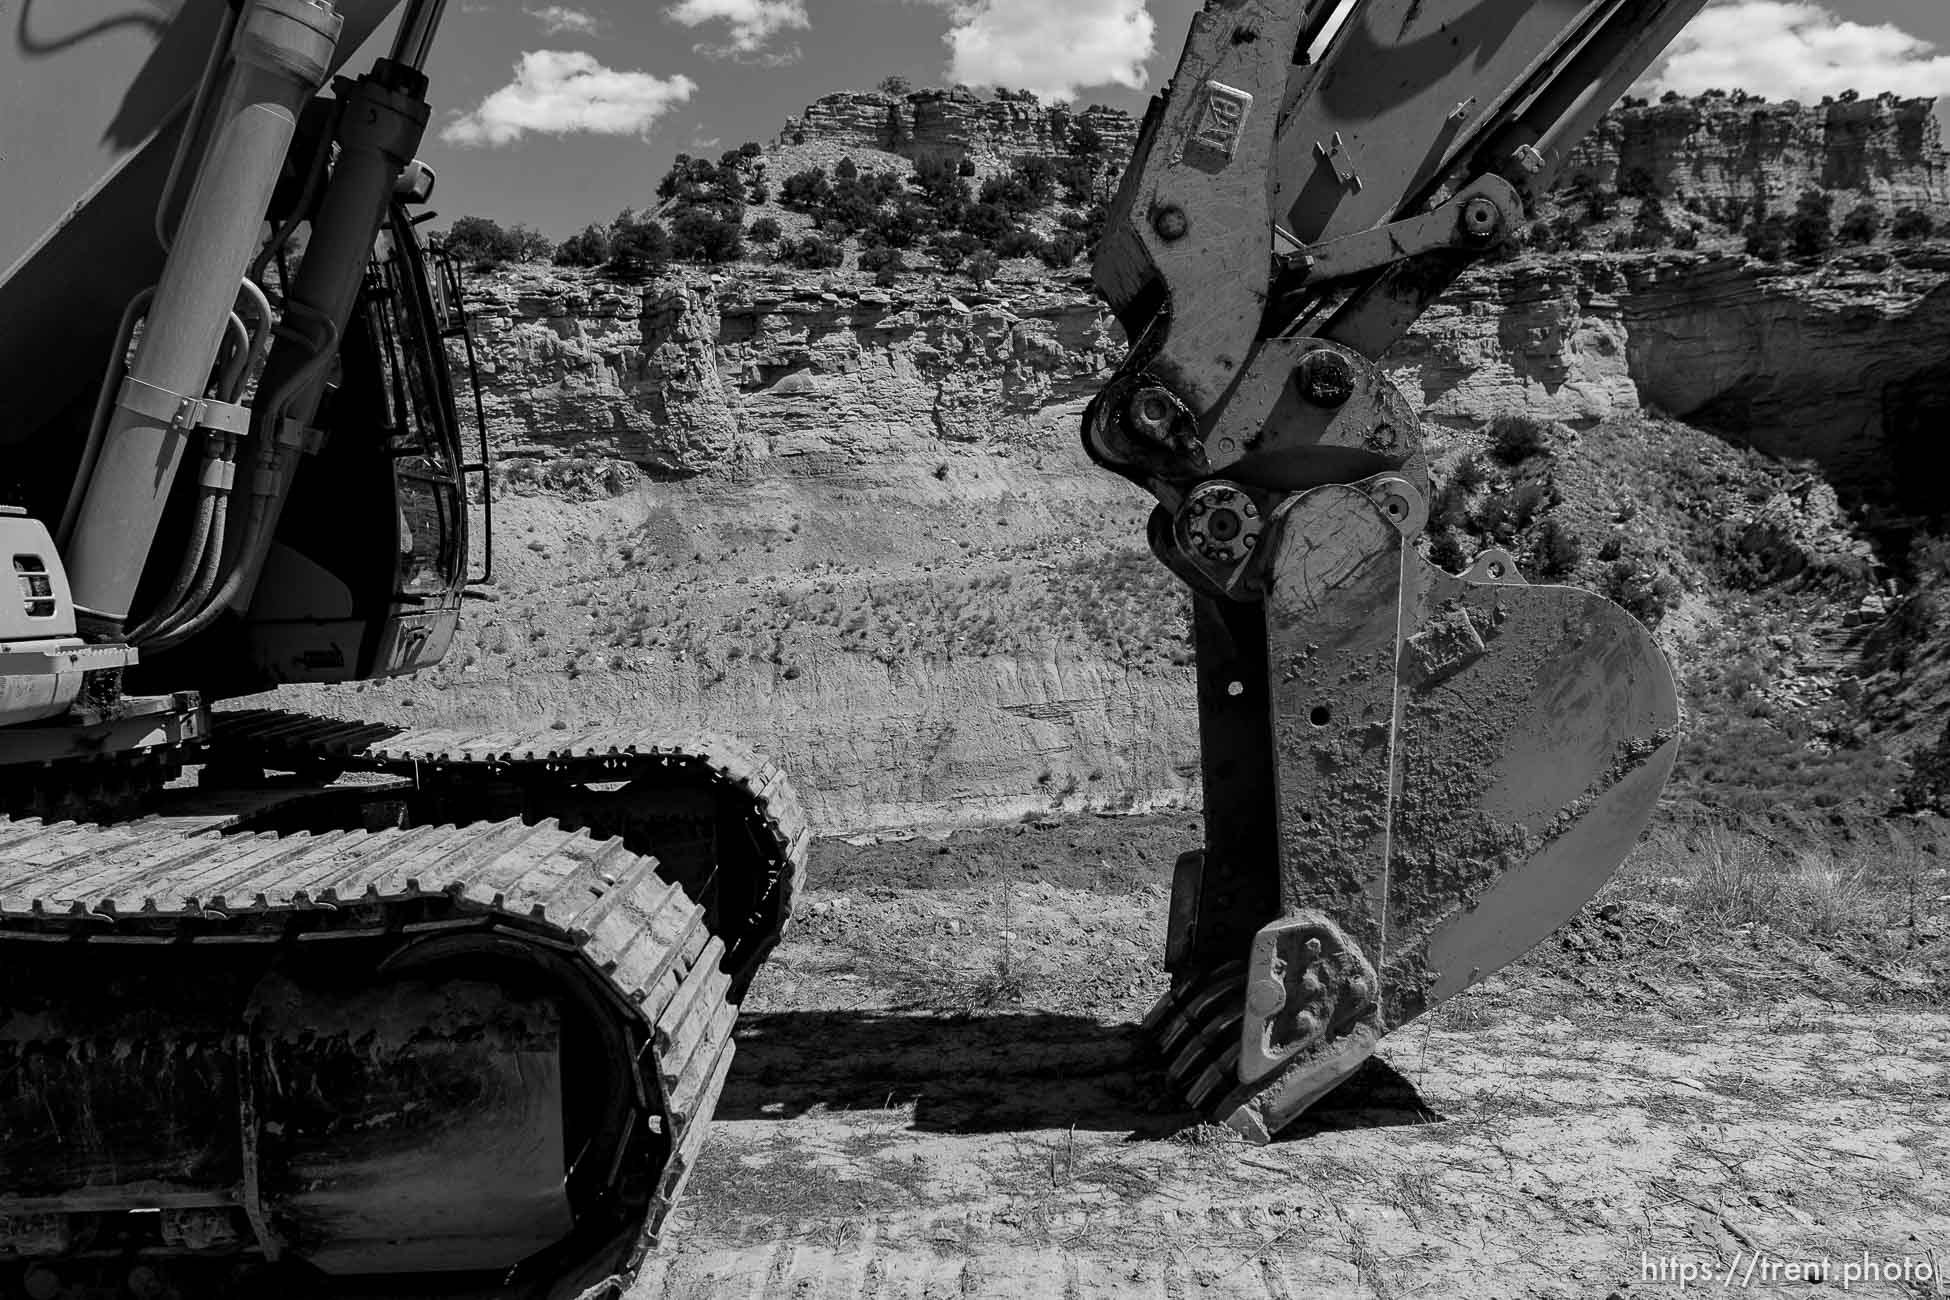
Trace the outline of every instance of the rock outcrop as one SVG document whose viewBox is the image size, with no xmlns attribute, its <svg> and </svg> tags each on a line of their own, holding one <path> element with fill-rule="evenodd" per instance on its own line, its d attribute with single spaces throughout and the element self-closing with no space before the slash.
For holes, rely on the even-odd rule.
<svg viewBox="0 0 1950 1300">
<path fill-rule="evenodd" d="M 834 93 L 813 102 L 801 116 L 789 118 L 776 140 L 777 148 L 822 144 L 843 149 L 878 150 L 917 160 L 927 156 L 951 161 L 970 160 L 983 173 L 1004 169 L 1016 158 L 1027 156 L 1060 156 L 1072 151 L 1086 126 L 1098 136 L 1103 157 L 1122 165 L 1135 146 L 1138 124 L 1130 114 L 1098 104 L 1077 111 L 1061 105 L 1043 106 L 1031 97 L 983 98 L 962 87 L 896 94 L 880 91 Z"/>
<path fill-rule="evenodd" d="M 1022 283 L 980 292 L 915 276 L 913 286 L 885 290 L 864 282 L 780 271 L 745 276 L 677 278 L 632 291 L 573 274 L 515 274 L 484 283 L 478 290 L 474 334 L 491 440 L 505 457 L 605 457 L 631 461 L 657 476 L 688 476 L 775 461 L 782 470 L 905 454 L 923 443 L 1021 445 L 1048 408 L 1085 399 L 1121 353 L 1121 334 L 1096 301 L 1074 283 Z"/>
<path fill-rule="evenodd" d="M 1950 261 L 1921 253 L 1899 264 L 1878 253 L 1845 258 L 1813 272 L 1770 266 L 1737 255 L 1670 254 L 1527 259 L 1474 271 L 1427 313 L 1384 363 L 1391 376 L 1438 426 L 1475 429 L 1497 414 L 1521 410 L 1580 425 L 1649 407 L 1715 430 L 1773 456 L 1814 460 L 1837 489 L 1850 498 L 1901 501 L 1934 473 L 1938 433 L 1949 414 Z"/>
<path fill-rule="evenodd" d="M 854 277 L 771 271 L 733 276 L 685 276 L 633 290 L 566 275 L 511 275 L 483 286 L 474 325 L 492 441 L 506 457 L 613 457 L 668 478 L 771 465 L 781 471 L 930 453 L 945 446 L 1025 446 L 1049 410 L 1086 400 L 1121 353 L 1121 332 L 1076 281 L 1023 281 L 978 292 L 929 276 L 886 290 Z M 1668 254 L 1521 260 L 1475 270 L 1432 308 L 1383 364 L 1435 428 L 1469 431 L 1516 410 L 1584 425 L 1649 406 L 1726 433 L 1773 455 L 1813 459 L 1846 495 L 1875 498 L 1898 480 L 1914 486 L 1932 467 L 1950 371 L 1950 259 L 1863 254 L 1808 273 L 1727 254 Z"/>
<path fill-rule="evenodd" d="M 1741 220 L 1761 209 L 1790 212 L 1797 196 L 1808 189 L 1857 194 L 1889 211 L 1913 206 L 1939 217 L 1950 215 L 1950 164 L 1930 97 L 1902 99 L 1886 94 L 1872 98 L 1804 106 L 1792 100 L 1774 104 L 1713 95 L 1611 111 L 1579 145 L 1561 175 L 1565 184 L 1584 176 L 1601 189 L 1626 194 L 1652 192 Z"/>
<path fill-rule="evenodd" d="M 1804 190 L 1819 189 L 1876 203 L 1887 213 L 1911 206 L 1950 219 L 1950 164 L 1931 99 L 1886 95 L 1814 105 L 1718 95 L 1613 109 L 1575 150 L 1560 176 L 1567 186 L 1581 178 L 1608 193 L 1656 193 L 1738 227 L 1760 209 L 1785 213 Z M 1121 168 L 1135 144 L 1139 123 L 1127 112 L 1095 105 L 1080 111 L 1019 98 L 985 99 L 958 87 L 906 93 L 844 92 L 824 96 L 786 123 L 774 147 L 876 150 L 915 159 L 925 156 L 972 159 L 983 174 L 1004 168 L 1016 157 L 1062 155 L 1086 122 L 1102 141 L 1104 160 Z"/>
</svg>

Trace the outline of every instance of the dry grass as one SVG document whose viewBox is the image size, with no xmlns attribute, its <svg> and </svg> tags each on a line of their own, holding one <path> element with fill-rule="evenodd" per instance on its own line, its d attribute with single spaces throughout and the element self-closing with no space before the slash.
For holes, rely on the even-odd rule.
<svg viewBox="0 0 1950 1300">
<path fill-rule="evenodd" d="M 1724 933 L 1759 927 L 1800 938 L 1819 938 L 1896 928 L 1923 931 L 1944 918 L 1950 836 L 1938 823 L 1888 824 L 1858 833 L 1852 843 L 1807 822 L 1788 818 L 1771 824 L 1710 822 L 1691 827 L 1664 827 L 1648 833 L 1625 880 L 1639 884 L 1644 898 L 1677 909 L 1676 921 Z"/>
</svg>

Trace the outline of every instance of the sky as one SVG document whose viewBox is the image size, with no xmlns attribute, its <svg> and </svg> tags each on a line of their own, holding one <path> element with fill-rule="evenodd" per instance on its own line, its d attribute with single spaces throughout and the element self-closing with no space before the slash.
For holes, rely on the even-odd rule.
<svg viewBox="0 0 1950 1300">
<path fill-rule="evenodd" d="M 679 151 L 713 158 L 746 141 L 773 143 L 786 119 L 831 90 L 868 89 L 893 74 L 918 87 L 953 84 L 1032 89 L 1047 101 L 1111 104 L 1141 113 L 1148 96 L 1170 76 L 1199 0 L 566 0 L 451 0 L 430 65 L 434 116 L 420 154 L 440 175 L 433 205 L 445 219 L 468 213 L 536 226 L 555 239 L 652 201 L 656 182 Z M 1950 4 L 1943 0 L 1713 0 L 1636 89 L 1641 93 L 1741 88 L 1770 98 L 1811 100 L 1844 90 L 1940 96 L 1938 115 L 1950 129 Z M 352 66 L 362 70 L 383 47 L 384 30 Z"/>
</svg>

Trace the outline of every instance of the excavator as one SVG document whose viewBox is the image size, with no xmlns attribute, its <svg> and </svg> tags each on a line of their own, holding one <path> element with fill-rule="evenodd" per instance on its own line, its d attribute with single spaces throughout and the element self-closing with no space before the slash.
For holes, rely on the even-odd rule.
<svg viewBox="0 0 1950 1300">
<path fill-rule="evenodd" d="M 491 578 L 492 495 L 472 365 L 461 283 L 422 229 L 436 176 L 418 157 L 444 0 L 12 0 L 0 82 L 0 545 L 16 580 L 0 610 L 0 1297 L 330 1294 L 576 1297 L 618 1294 L 665 1231 L 730 1068 L 740 1001 L 787 922 L 810 836 L 782 767 L 716 735 L 624 728 L 477 733 L 338 720 L 252 704 L 285 683 L 352 683 L 424 671 L 447 651 L 471 589 Z M 1467 265 L 1511 236 L 1598 116 L 1656 57 L 1705 0 L 1207 0 L 1166 90 L 1153 99 L 1094 257 L 1094 276 L 1131 348 L 1083 416 L 1088 455 L 1156 497 L 1148 541 L 1193 599 L 1206 837 L 1176 863 L 1165 958 L 1172 985 L 1145 1024 L 1173 1086 L 1200 1115 L 1265 1142 L 1358 1069 L 1382 1037 L 1527 951 L 1601 887 L 1647 823 L 1674 758 L 1679 710 L 1667 664 L 1641 625 L 1590 592 L 1528 583 L 1499 549 L 1450 574 L 1420 553 L 1431 476 L 1415 410 L 1376 361 Z M 343 70 L 369 39 L 389 48 L 365 72 Z"/>
</svg>

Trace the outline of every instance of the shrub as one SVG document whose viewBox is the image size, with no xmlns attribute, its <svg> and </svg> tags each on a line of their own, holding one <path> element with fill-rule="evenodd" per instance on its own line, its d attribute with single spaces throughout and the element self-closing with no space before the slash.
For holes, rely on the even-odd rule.
<svg viewBox="0 0 1950 1300">
<path fill-rule="evenodd" d="M 977 175 L 977 168 L 972 158 L 964 157 L 960 161 L 956 170 L 959 177 L 968 178 Z"/>
<path fill-rule="evenodd" d="M 781 236 L 781 227 L 776 219 L 768 216 L 759 218 L 752 223 L 747 232 L 750 239 L 756 243 L 768 244 L 775 243 Z"/>
<path fill-rule="evenodd" d="M 1642 198 L 1656 197 L 1657 191 L 1656 183 L 1650 172 L 1642 167 L 1631 167 L 1619 177 L 1618 192 L 1621 197 Z"/>
<path fill-rule="evenodd" d="M 1614 561 L 1606 571 L 1602 593 L 1649 628 L 1654 628 L 1678 602 L 1682 589 L 1676 578 L 1669 574 L 1655 574 L 1649 565 L 1627 556 Z"/>
<path fill-rule="evenodd" d="M 1787 220 L 1777 215 L 1760 217 L 1747 227 L 1745 234 L 1745 249 L 1748 254 L 1767 262 L 1778 262 L 1785 254 L 1789 246 L 1790 238 Z"/>
<path fill-rule="evenodd" d="M 793 174 L 784 181 L 781 191 L 780 201 L 787 207 L 810 212 L 821 208 L 831 197 L 831 186 L 824 169 L 819 166 Z"/>
<path fill-rule="evenodd" d="M 611 258 L 611 239 L 609 231 L 598 225 L 590 224 L 581 232 L 566 239 L 557 248 L 553 259 L 556 265 L 580 267 L 601 266 Z"/>
<path fill-rule="evenodd" d="M 912 248 L 932 224 L 927 209 L 911 199 L 904 199 L 890 210 L 878 212 L 873 219 L 870 230 L 875 241 L 899 249 Z"/>
<path fill-rule="evenodd" d="M 1647 249 L 1660 247 L 1671 241 L 1675 227 L 1666 212 L 1662 200 L 1655 194 L 1649 194 L 1641 200 L 1632 228 L 1632 242 L 1635 247 Z"/>
<path fill-rule="evenodd" d="M 1531 415 L 1520 414 L 1495 417 L 1489 429 L 1492 456 L 1506 464 L 1515 465 L 1534 456 L 1548 452 L 1551 423 Z"/>
<path fill-rule="evenodd" d="M 442 239 L 442 247 L 455 259 L 476 270 L 490 270 L 506 264 L 548 257 L 553 250 L 552 244 L 536 230 L 520 224 L 504 228 L 491 219 L 468 215 L 455 220 Z"/>
<path fill-rule="evenodd" d="M 1453 476 L 1450 481 L 1437 491 L 1431 504 L 1427 526 L 1430 531 L 1445 531 L 1463 527 L 1467 521 L 1467 489 Z"/>
<path fill-rule="evenodd" d="M 814 270 L 838 268 L 844 260 L 843 249 L 837 242 L 819 235 L 810 235 L 796 241 L 786 240 L 779 245 L 775 255 L 777 262 L 800 269 Z"/>
<path fill-rule="evenodd" d="M 625 209 L 612 224 L 610 232 L 610 258 L 607 269 L 613 274 L 624 279 L 642 278 L 660 273 L 671 257 L 670 238 L 660 223 L 647 216 L 639 218 L 629 209 Z"/>
<path fill-rule="evenodd" d="M 1510 519 L 1514 529 L 1519 530 L 1529 527 L 1543 510 L 1555 503 L 1556 497 L 1554 486 L 1544 481 L 1530 480 L 1519 484 L 1510 491 L 1507 498 Z"/>
<path fill-rule="evenodd" d="M 881 80 L 878 84 L 877 89 L 884 93 L 897 96 L 904 96 L 911 92 L 911 84 L 907 78 L 899 75 L 889 75 Z"/>
<path fill-rule="evenodd" d="M 1041 257 L 1045 243 L 1041 237 L 1025 227 L 1016 226 L 1011 228 L 995 243 L 994 250 L 997 255 L 1004 258 L 1023 257 Z"/>
<path fill-rule="evenodd" d="M 999 269 L 1000 261 L 994 252 L 982 248 L 969 256 L 963 264 L 962 268 L 973 282 L 979 285 L 985 284 L 993 279 Z"/>
<path fill-rule="evenodd" d="M 1897 240 L 1908 241 L 1927 239 L 1934 233 L 1935 221 L 1926 211 L 1911 207 L 1897 210 L 1891 228 L 1891 236 Z"/>
<path fill-rule="evenodd" d="M 712 263 L 731 262 L 743 257 L 745 252 L 740 225 L 703 208 L 691 208 L 681 212 L 674 220 L 670 233 L 671 256 L 677 260 Z"/>
<path fill-rule="evenodd" d="M 1044 243 L 1038 253 L 1042 261 L 1053 270 L 1071 266 L 1082 250 L 1082 243 L 1074 233 L 1063 231 Z"/>
<path fill-rule="evenodd" d="M 886 287 L 897 283 L 900 273 L 908 269 L 901 250 L 883 245 L 865 250 L 860 254 L 859 265 L 862 270 L 873 273 L 877 284 Z"/>
<path fill-rule="evenodd" d="M 1824 191 L 1808 190 L 1803 193 L 1797 201 L 1794 215 L 1788 223 L 1789 235 L 1796 255 L 1802 257 L 1816 257 L 1827 251 L 1833 244 L 1832 199 Z"/>
<path fill-rule="evenodd" d="M 980 250 L 980 243 L 964 232 L 956 232 L 937 239 L 929 245 L 927 252 L 946 273 L 953 273 L 958 270 L 969 257 Z"/>
<path fill-rule="evenodd" d="M 836 180 L 848 180 L 857 179 L 859 175 L 859 169 L 849 155 L 841 158 L 834 168 L 834 175 Z"/>
<path fill-rule="evenodd" d="M 1446 572 L 1457 573 L 1467 567 L 1468 559 L 1457 536 L 1451 532 L 1445 531 L 1430 536 L 1428 555 L 1429 562 Z"/>
<path fill-rule="evenodd" d="M 991 203 L 982 202 L 971 206 L 963 215 L 960 225 L 962 230 L 972 236 L 985 246 L 992 246 L 1003 238 L 1014 226 L 1010 214 L 1002 208 Z"/>
<path fill-rule="evenodd" d="M 1583 557 L 1583 548 L 1580 539 L 1556 518 L 1545 521 L 1537 540 L 1536 553 L 1539 572 L 1545 577 L 1564 577 L 1574 572 Z"/>
<path fill-rule="evenodd" d="M 1872 202 L 1861 202 L 1851 209 L 1841 222 L 1837 232 L 1842 241 L 1857 244 L 1867 244 L 1873 240 L 1882 227 L 1882 215 L 1879 208 Z"/>
</svg>

